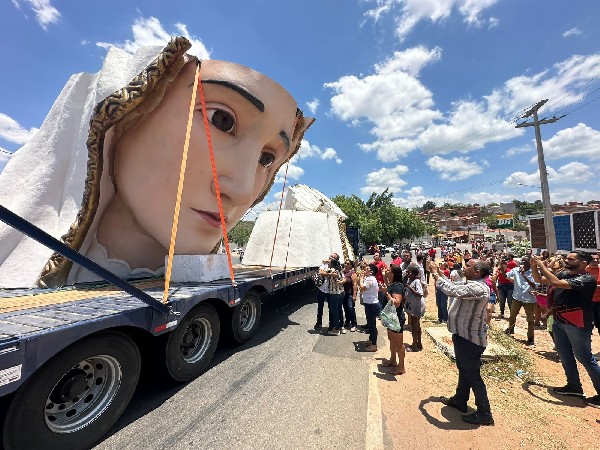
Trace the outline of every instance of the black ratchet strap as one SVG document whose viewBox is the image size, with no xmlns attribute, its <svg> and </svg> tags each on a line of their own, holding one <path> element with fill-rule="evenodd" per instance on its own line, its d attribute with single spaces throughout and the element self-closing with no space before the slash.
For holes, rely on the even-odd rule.
<svg viewBox="0 0 600 450">
<path fill-rule="evenodd" d="M 148 294 L 89 259 L 39 228 L 1 205 L 0 206 L 0 220 L 54 251 L 64 256 L 73 262 L 81 266 L 128 293 L 165 315 L 169 316 L 172 312 L 168 305 L 162 303 Z"/>
</svg>

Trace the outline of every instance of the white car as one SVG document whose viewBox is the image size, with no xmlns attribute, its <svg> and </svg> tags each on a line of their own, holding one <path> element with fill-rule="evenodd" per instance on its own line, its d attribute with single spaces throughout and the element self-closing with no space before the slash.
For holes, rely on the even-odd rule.
<svg viewBox="0 0 600 450">
<path fill-rule="evenodd" d="M 413 242 L 413 243 L 410 244 L 410 250 L 417 250 L 419 248 L 419 244 Z"/>
</svg>

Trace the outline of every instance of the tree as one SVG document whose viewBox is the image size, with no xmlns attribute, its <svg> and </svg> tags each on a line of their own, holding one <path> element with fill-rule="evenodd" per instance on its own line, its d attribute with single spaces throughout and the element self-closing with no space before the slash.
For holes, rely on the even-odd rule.
<svg viewBox="0 0 600 450">
<path fill-rule="evenodd" d="M 346 224 L 351 225 L 359 225 L 365 243 L 375 243 L 382 242 L 390 244 L 397 239 L 417 237 L 426 234 L 429 228 L 418 215 L 416 211 L 410 210 L 396 206 L 393 201 L 393 194 L 387 190 L 379 194 L 373 192 L 365 203 L 358 197 L 354 195 L 350 197 L 339 195 L 331 198 L 348 217 Z"/>
<path fill-rule="evenodd" d="M 238 245 L 242 247 L 246 245 L 248 241 L 254 226 L 256 222 L 250 221 L 240 221 L 234 228 L 229 231 L 227 235 L 230 242 L 234 242 Z"/>
<path fill-rule="evenodd" d="M 421 210 L 424 211 L 430 210 L 435 208 L 437 204 L 430 200 L 426 202 L 425 202 L 422 207 Z"/>
<path fill-rule="evenodd" d="M 488 228 L 492 229 L 496 229 L 498 226 L 498 221 L 495 215 L 491 215 L 484 217 L 483 220 L 486 224 Z"/>
<path fill-rule="evenodd" d="M 346 226 L 356 226 L 360 227 L 360 222 L 361 218 L 368 214 L 368 209 L 362 199 L 355 195 L 349 197 L 342 195 L 337 195 L 332 198 L 332 200 L 344 213 L 347 217 L 346 222 Z"/>
</svg>

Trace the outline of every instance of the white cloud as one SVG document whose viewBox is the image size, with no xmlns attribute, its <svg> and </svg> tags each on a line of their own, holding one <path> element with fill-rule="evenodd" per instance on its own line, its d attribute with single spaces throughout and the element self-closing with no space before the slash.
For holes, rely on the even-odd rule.
<svg viewBox="0 0 600 450">
<path fill-rule="evenodd" d="M 490 17 L 488 21 L 488 28 L 490 29 L 495 27 L 499 25 L 499 19 L 494 17 Z"/>
<path fill-rule="evenodd" d="M 600 160 L 600 131 L 594 129 L 583 123 L 580 123 L 574 127 L 563 129 L 559 131 L 547 141 L 543 141 L 544 155 L 546 160 L 558 159 L 567 157 L 571 158 L 582 157 L 592 160 Z"/>
<path fill-rule="evenodd" d="M 561 35 L 564 37 L 569 37 L 582 34 L 582 31 L 576 27 L 574 27 L 566 31 Z"/>
<path fill-rule="evenodd" d="M 0 113 L 0 138 L 12 143 L 21 144 L 25 144 L 39 129 L 32 127 L 29 131 L 24 128 L 16 121 L 9 116 L 3 113 Z"/>
<path fill-rule="evenodd" d="M 90 44 L 90 41 L 84 39 L 80 41 L 80 44 L 83 46 Z"/>
<path fill-rule="evenodd" d="M 366 178 L 366 185 L 360 189 L 363 195 L 370 195 L 374 192 L 380 194 L 388 188 L 389 192 L 395 193 L 400 192 L 407 183 L 401 176 L 409 172 L 408 166 L 398 165 L 392 168 L 382 168 L 376 171 L 369 173 Z"/>
<path fill-rule="evenodd" d="M 292 180 L 299 180 L 304 173 L 303 169 L 297 165 L 298 159 L 300 158 L 296 155 L 290 159 L 288 168 L 287 169 L 287 184 Z M 284 179 L 286 175 L 286 167 L 284 164 L 279 170 L 274 182 L 277 183 L 283 183 Z"/>
<path fill-rule="evenodd" d="M 318 146 L 310 144 L 307 140 L 302 140 L 301 145 L 295 157 L 302 159 L 314 157 L 318 157 L 324 160 L 334 160 L 337 164 L 341 164 L 343 161 L 339 157 L 335 149 L 331 148 L 326 148 L 325 150 L 321 150 Z"/>
<path fill-rule="evenodd" d="M 201 59 L 210 59 L 210 53 L 200 39 L 190 35 L 185 24 L 177 23 L 174 26 L 176 31 L 171 34 L 165 30 L 158 19 L 154 17 L 147 18 L 141 17 L 135 20 L 132 26 L 133 40 L 127 40 L 123 43 L 119 43 L 97 42 L 96 45 L 102 48 L 118 47 L 132 54 L 141 46 L 165 46 L 170 40 L 173 35 L 181 35 L 189 39 L 193 47 L 187 52 L 195 55 Z"/>
<path fill-rule="evenodd" d="M 349 75 L 324 85 L 334 91 L 331 101 L 331 111 L 337 117 L 354 125 L 360 124 L 363 119 L 371 126 L 372 142 L 358 144 L 365 152 L 376 152 L 378 160 L 385 162 L 394 162 L 417 149 L 427 154 L 445 154 L 459 151 L 464 153 L 484 148 L 488 143 L 508 140 L 525 133 L 524 128 L 515 128 L 515 118 L 522 114 L 529 106 L 538 102 L 540 98 L 550 98 L 550 102 L 540 110 L 544 115 L 565 107 L 565 103 L 554 100 L 568 97 L 570 102 L 576 102 L 589 93 L 589 89 L 574 90 L 582 87 L 592 78 L 600 75 L 600 53 L 586 56 L 575 55 L 547 69 L 532 75 L 524 75 L 513 77 L 481 99 L 460 99 L 452 103 L 452 107 L 445 115 L 434 107 L 432 92 L 415 77 L 424 65 L 438 60 L 441 54 L 440 50 L 417 47 L 396 53 L 381 64 L 375 65 L 373 74 L 357 76 Z"/>
<path fill-rule="evenodd" d="M 497 0 L 388 0 L 375 0 L 378 5 L 374 8 L 369 10 L 365 13 L 365 17 L 373 19 L 376 23 L 384 14 L 393 13 L 397 24 L 396 33 L 401 42 L 420 21 L 428 19 L 434 23 L 441 22 L 449 17 L 455 8 L 463 17 L 463 21 L 469 25 L 478 27 L 484 24 L 485 20 L 481 19 L 480 14 L 483 10 L 490 7 L 499 1 Z"/>
<path fill-rule="evenodd" d="M 555 183 L 558 184 L 567 184 L 586 183 L 595 177 L 594 172 L 588 165 L 575 161 L 563 165 L 557 170 L 547 165 L 547 175 L 549 184 Z M 512 173 L 504 182 L 504 186 L 515 186 L 519 184 L 539 186 L 540 182 L 539 169 L 531 173 L 521 171 Z"/>
<path fill-rule="evenodd" d="M 47 25 L 57 23 L 61 15 L 59 11 L 52 5 L 50 0 L 20 0 L 29 4 L 30 9 L 34 11 L 38 24 L 45 30 L 47 30 Z M 21 6 L 18 0 L 12 0 L 13 5 L 19 10 L 21 10 Z"/>
<path fill-rule="evenodd" d="M 487 162 L 478 163 L 473 161 L 470 161 L 468 157 L 458 157 L 447 159 L 437 156 L 430 157 L 426 163 L 431 170 L 441 173 L 440 177 L 445 180 L 458 181 L 466 179 L 472 176 L 483 172 L 482 166 L 488 166 Z"/>
<path fill-rule="evenodd" d="M 306 102 L 307 107 L 312 114 L 316 114 L 318 108 L 320 104 L 320 101 L 316 98 L 314 98 L 313 101 L 309 102 Z"/>
<path fill-rule="evenodd" d="M 506 158 L 514 156 L 520 154 L 524 153 L 528 153 L 533 151 L 536 149 L 531 145 L 520 145 L 522 146 L 513 147 L 507 150 L 503 156 L 501 157 Z"/>
<path fill-rule="evenodd" d="M 377 152 L 378 159 L 391 163 L 416 148 L 415 137 L 435 119 L 442 117 L 442 112 L 430 109 L 433 105 L 432 93 L 415 77 L 424 66 L 440 59 L 442 51 L 438 48 L 430 49 L 420 46 L 396 53 L 382 63 L 374 66 L 374 74 L 361 77 L 352 75 L 344 76 L 335 82 L 325 83 L 325 87 L 333 90 L 334 94 L 331 100 L 331 109 L 334 115 L 343 120 L 356 124 L 364 119 L 372 125 L 371 133 L 377 138 L 374 142 L 360 145 L 363 150 Z"/>
</svg>

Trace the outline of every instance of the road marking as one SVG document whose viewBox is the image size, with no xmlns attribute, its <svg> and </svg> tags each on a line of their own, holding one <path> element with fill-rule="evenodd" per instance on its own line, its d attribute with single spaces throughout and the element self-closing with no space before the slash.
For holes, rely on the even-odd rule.
<svg viewBox="0 0 600 450">
<path fill-rule="evenodd" d="M 368 400 L 367 413 L 366 444 L 365 446 L 367 450 L 380 450 L 384 449 L 383 440 L 383 430 L 381 404 L 381 400 L 378 387 L 378 378 L 373 374 L 378 371 L 377 366 L 377 361 L 373 360 L 369 367 L 369 381 Z"/>
</svg>

